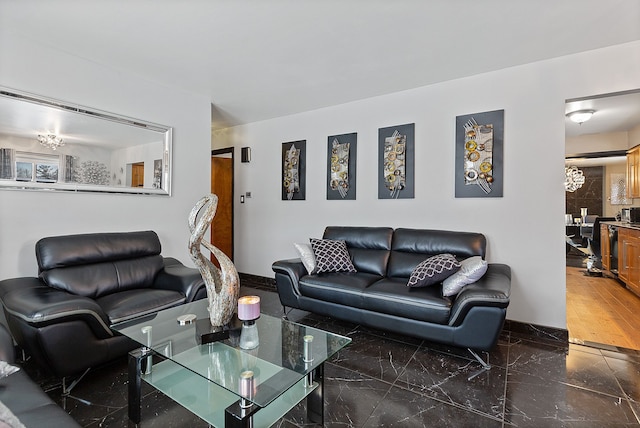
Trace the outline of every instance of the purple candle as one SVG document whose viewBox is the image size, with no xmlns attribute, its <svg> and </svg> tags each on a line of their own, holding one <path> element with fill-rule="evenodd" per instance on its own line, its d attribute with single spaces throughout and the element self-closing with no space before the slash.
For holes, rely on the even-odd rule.
<svg viewBox="0 0 640 428">
<path fill-rule="evenodd" d="M 238 318 L 243 321 L 256 320 L 260 315 L 260 298 L 257 296 L 243 296 L 238 299 Z"/>
</svg>

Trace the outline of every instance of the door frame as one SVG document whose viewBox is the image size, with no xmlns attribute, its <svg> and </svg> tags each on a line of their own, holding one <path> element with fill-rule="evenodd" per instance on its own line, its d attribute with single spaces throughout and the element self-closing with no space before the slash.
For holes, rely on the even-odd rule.
<svg viewBox="0 0 640 428">
<path fill-rule="evenodd" d="M 226 147 L 228 148 L 214 149 L 211 150 L 211 157 L 228 154 L 230 155 L 232 161 L 231 176 L 231 227 L 231 259 L 233 262 L 235 251 L 235 184 L 235 168 L 234 147 Z M 210 180 L 213 173 L 213 171 L 210 171 Z M 210 237 L 211 240 L 211 234 Z"/>
</svg>

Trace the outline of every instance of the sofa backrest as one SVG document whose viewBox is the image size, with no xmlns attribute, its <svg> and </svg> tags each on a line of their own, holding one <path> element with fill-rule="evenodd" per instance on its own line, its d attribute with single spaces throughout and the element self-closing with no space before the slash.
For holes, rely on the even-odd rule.
<svg viewBox="0 0 640 428">
<path fill-rule="evenodd" d="M 40 278 L 49 286 L 82 296 L 94 298 L 120 291 L 137 288 L 146 288 L 151 286 L 157 274 L 163 267 L 163 259 L 160 255 L 161 245 L 157 234 L 152 231 L 83 234 L 60 236 L 43 238 L 36 243 L 36 255 Z"/>
<path fill-rule="evenodd" d="M 385 227 L 349 227 L 330 226 L 325 229 L 323 239 L 340 240 L 345 241 L 355 268 L 359 272 L 365 272 L 385 277 L 391 248 L 391 242 L 393 234 L 393 229 Z"/>
<path fill-rule="evenodd" d="M 416 265 L 430 256 L 445 253 L 453 254 L 460 260 L 473 256 L 481 256 L 484 260 L 486 249 L 486 237 L 480 233 L 436 230 L 399 228 L 394 231 L 387 273 L 387 277 L 409 277 Z"/>
</svg>

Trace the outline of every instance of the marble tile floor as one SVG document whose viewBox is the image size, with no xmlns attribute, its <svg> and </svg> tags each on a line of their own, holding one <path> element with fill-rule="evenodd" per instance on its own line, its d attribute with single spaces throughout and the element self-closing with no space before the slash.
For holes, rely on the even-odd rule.
<svg viewBox="0 0 640 428">
<path fill-rule="evenodd" d="M 393 333 L 374 330 L 301 311 L 291 311 L 290 319 L 351 337 L 354 341 L 325 365 L 325 427 L 617 427 L 640 426 L 640 352 L 614 348 L 577 345 L 504 329 L 497 347 L 488 354 L 492 369 L 468 380 L 480 367 L 465 351 Z M 85 427 L 134 427 L 127 419 L 127 372 L 126 357 L 90 372 L 73 390 L 70 397 L 62 397 L 59 381 L 44 376 L 27 361 L 23 367 L 48 391 L 49 395 Z M 139 427 L 209 427 L 206 423 L 143 382 L 142 421 Z M 241 295 L 256 294 L 261 296 L 263 312 L 276 316 L 283 314 L 277 294 L 267 287 L 243 285 Z M 314 427 L 304 422 L 305 409 L 301 403 L 277 423 L 277 427 Z"/>
</svg>

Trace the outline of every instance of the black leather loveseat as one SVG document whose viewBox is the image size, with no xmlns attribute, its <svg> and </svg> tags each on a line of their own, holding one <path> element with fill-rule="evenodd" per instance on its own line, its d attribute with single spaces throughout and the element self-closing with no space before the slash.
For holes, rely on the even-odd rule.
<svg viewBox="0 0 640 428">
<path fill-rule="evenodd" d="M 510 267 L 503 264 L 488 264 L 486 272 L 477 282 L 465 286 L 456 296 L 442 297 L 442 286 L 436 285 L 420 288 L 411 288 L 406 285 L 413 270 L 418 264 L 430 256 L 449 253 L 462 260 L 475 256 L 485 257 L 486 241 L 484 234 L 435 230 L 397 229 L 375 227 L 326 227 L 323 239 L 345 241 L 350 256 L 357 273 L 330 272 L 309 274 L 300 259 L 282 260 L 273 264 L 277 289 L 282 305 L 325 315 L 380 329 L 394 331 L 428 340 L 466 348 L 485 366 L 474 350 L 490 350 L 496 343 L 503 326 L 510 297 Z"/>
<path fill-rule="evenodd" d="M 51 400 L 47 394 L 34 382 L 30 378 L 22 369 L 0 380 L 0 401 L 12 414 L 3 414 L 0 420 L 7 420 L 14 416 L 26 427 L 66 428 L 81 427 L 78 423 L 68 414 Z M 15 351 L 12 339 L 4 325 L 0 325 L 0 360 L 11 364 L 15 363 Z M 0 426 L 9 426 L 1 423 Z"/>
<path fill-rule="evenodd" d="M 0 297 L 10 330 L 17 344 L 27 352 L 38 365 L 63 379 L 63 388 L 65 377 L 79 375 L 91 368 L 125 354 L 136 346 L 130 339 L 116 334 L 110 329 L 110 325 L 206 297 L 206 288 L 198 270 L 186 267 L 176 259 L 162 257 L 160 240 L 154 231 L 83 234 L 42 238 L 35 247 L 39 276 L 35 277 L 23 277 L 0 281 Z"/>
</svg>

